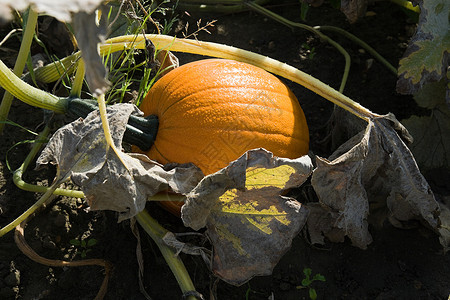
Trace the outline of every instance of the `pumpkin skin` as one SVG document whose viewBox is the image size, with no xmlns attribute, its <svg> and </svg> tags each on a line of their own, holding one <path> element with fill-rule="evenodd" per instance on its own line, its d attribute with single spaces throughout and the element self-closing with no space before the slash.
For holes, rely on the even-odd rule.
<svg viewBox="0 0 450 300">
<path fill-rule="evenodd" d="M 288 87 L 276 77 L 262 69 L 246 63 L 222 59 L 207 59 L 186 64 L 169 72 L 154 84 L 140 106 L 145 115 L 156 115 L 160 121 L 154 144 L 146 154 L 152 159 L 164 164 L 171 162 L 180 163 L 194 163 L 207 175 L 218 171 L 250 149 L 264 148 L 279 157 L 296 158 L 308 153 L 309 145 L 309 133 L 305 117 L 296 97 Z M 169 202 L 162 202 L 163 206 L 175 206 L 178 211 L 183 203 Z"/>
</svg>

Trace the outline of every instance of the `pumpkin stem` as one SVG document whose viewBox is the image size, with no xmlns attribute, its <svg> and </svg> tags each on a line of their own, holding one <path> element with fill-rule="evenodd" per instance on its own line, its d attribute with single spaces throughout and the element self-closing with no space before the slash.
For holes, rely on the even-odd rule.
<svg viewBox="0 0 450 300">
<path fill-rule="evenodd" d="M 126 130 L 123 139 L 126 142 L 139 147 L 143 151 L 148 151 L 152 146 L 156 138 L 159 122 L 157 116 L 153 115 L 150 115 L 146 117 L 140 117 L 133 115 L 131 115 L 126 126 Z M 73 117 L 82 117 L 84 118 L 91 112 L 98 109 L 97 102 L 93 100 L 74 98 L 69 100 L 67 113 Z"/>
</svg>

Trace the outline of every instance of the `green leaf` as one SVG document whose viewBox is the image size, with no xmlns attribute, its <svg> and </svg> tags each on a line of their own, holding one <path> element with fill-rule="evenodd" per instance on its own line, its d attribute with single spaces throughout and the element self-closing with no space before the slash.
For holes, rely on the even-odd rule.
<svg viewBox="0 0 450 300">
<path fill-rule="evenodd" d="M 87 243 L 87 247 L 91 247 L 97 244 L 97 240 L 93 238 L 89 239 Z"/>
<path fill-rule="evenodd" d="M 310 299 L 314 300 L 317 299 L 317 294 L 315 289 L 314 288 L 310 288 L 309 291 L 309 295 Z"/>
<path fill-rule="evenodd" d="M 308 279 L 311 275 L 312 273 L 312 270 L 309 268 L 304 268 L 303 272 Z"/>
<path fill-rule="evenodd" d="M 324 282 L 326 281 L 325 276 L 324 276 L 320 274 L 316 274 L 313 278 L 313 280 L 320 281 L 324 281 Z"/>
<path fill-rule="evenodd" d="M 308 279 L 308 278 L 304 278 L 301 282 L 301 283 L 303 287 L 307 287 L 313 282 Z"/>
<path fill-rule="evenodd" d="M 424 0 L 419 3 L 421 11 L 418 28 L 415 34 L 412 38 L 403 58 L 400 60 L 398 69 L 399 79 L 397 83 L 397 91 L 404 94 L 412 94 L 420 90 L 426 82 L 438 81 L 445 76 L 446 69 L 449 63 L 450 39 L 450 25 L 449 21 L 450 1 L 446 0 Z"/>
<path fill-rule="evenodd" d="M 76 246 L 80 246 L 81 244 L 81 242 L 79 240 L 75 239 L 71 239 L 69 242 L 70 244 Z"/>
</svg>

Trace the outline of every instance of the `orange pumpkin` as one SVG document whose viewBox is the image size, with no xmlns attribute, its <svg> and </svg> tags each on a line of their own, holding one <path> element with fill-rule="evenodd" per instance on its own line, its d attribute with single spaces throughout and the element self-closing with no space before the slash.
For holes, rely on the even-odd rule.
<svg viewBox="0 0 450 300">
<path fill-rule="evenodd" d="M 160 121 L 154 144 L 146 154 L 152 159 L 164 164 L 171 162 L 182 163 L 192 162 L 200 168 L 205 175 L 213 173 L 228 165 L 248 150 L 263 147 L 279 157 L 294 158 L 307 154 L 309 146 L 309 133 L 305 117 L 296 97 L 288 87 L 276 77 L 262 69 L 246 63 L 221 59 L 207 59 L 186 64 L 171 71 L 156 82 L 140 106 L 145 115 L 156 115 Z M 182 202 L 162 202 L 163 206 L 174 212 L 179 212 Z"/>
</svg>

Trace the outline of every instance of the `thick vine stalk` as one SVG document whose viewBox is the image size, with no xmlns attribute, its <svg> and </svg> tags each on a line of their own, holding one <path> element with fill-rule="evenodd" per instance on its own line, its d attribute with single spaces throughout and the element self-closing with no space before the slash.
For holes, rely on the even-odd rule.
<svg viewBox="0 0 450 300">
<path fill-rule="evenodd" d="M 4 88 L 8 92 L 20 100 L 30 105 L 46 109 L 51 110 L 58 113 L 62 113 L 66 112 L 67 99 L 61 98 L 34 87 L 28 84 L 23 81 L 18 77 L 0 60 L 0 86 Z"/>
<path fill-rule="evenodd" d="M 136 219 L 138 222 L 147 233 L 155 242 L 163 255 L 167 264 L 168 264 L 174 275 L 183 293 L 184 294 L 195 291 L 195 287 L 183 263 L 173 250 L 173 249 L 168 247 L 163 241 L 163 238 L 168 231 L 160 225 L 159 225 L 157 221 L 152 218 L 148 212 L 145 209 L 137 215 Z M 187 296 L 185 299 L 183 296 L 183 299 L 195 300 L 197 298 L 193 296 Z"/>
<path fill-rule="evenodd" d="M 291 66 L 271 58 L 245 50 L 230 46 L 210 42 L 206 42 L 190 39 L 179 39 L 171 36 L 150 34 L 135 36 L 136 35 L 121 36 L 107 40 L 100 48 L 101 55 L 132 48 L 145 49 L 145 39 L 150 39 L 155 45 L 157 49 L 161 49 L 202 55 L 221 58 L 232 59 L 252 64 L 297 83 L 307 88 L 328 100 L 366 121 L 381 116 L 372 112 L 343 94 L 317 79 Z M 67 99 L 62 99 L 28 85 L 18 78 L 0 61 L 0 85 L 7 90 L 11 92 L 18 98 L 28 104 L 62 113 L 66 112 Z M 79 53 L 75 53 L 73 56 L 79 55 Z"/>
<path fill-rule="evenodd" d="M 271 58 L 245 50 L 221 44 L 188 39 L 180 39 L 170 36 L 149 34 L 145 36 L 122 36 L 110 39 L 99 49 L 101 53 L 118 51 L 134 47 L 140 49 L 145 49 L 145 38 L 150 39 L 154 44 L 157 49 L 161 49 L 202 55 L 235 60 L 249 63 L 262 68 L 270 72 L 283 77 L 299 84 L 307 88 L 328 100 L 366 121 L 380 116 L 372 112 L 358 103 L 317 79 L 291 66 Z"/>
<path fill-rule="evenodd" d="M 14 68 L 14 74 L 20 76 L 22 73 L 26 63 L 30 49 L 34 34 L 37 22 L 38 16 L 37 12 L 30 8 L 28 11 L 27 25 L 24 31 L 21 44 L 17 58 Z M 12 102 L 14 97 L 11 93 L 5 92 L 2 100 L 0 104 L 0 133 L 3 133 L 4 121 L 7 119 Z"/>
<path fill-rule="evenodd" d="M 39 152 L 44 144 L 47 140 L 50 132 L 50 127 L 46 126 L 36 139 L 30 151 L 24 161 L 19 168 L 14 171 L 13 176 L 13 183 L 21 189 L 27 191 L 41 193 L 46 193 L 50 189 L 49 187 L 32 184 L 26 182 L 22 179 L 23 174 Z M 53 195 L 58 195 L 70 197 L 84 198 L 84 193 L 81 191 L 61 188 L 57 188 L 53 191 Z M 16 227 L 12 226 L 11 228 Z"/>
<path fill-rule="evenodd" d="M 81 58 L 78 64 L 78 68 L 76 70 L 75 76 L 72 83 L 72 88 L 70 94 L 71 97 L 80 98 L 85 75 L 85 66 L 84 62 Z"/>
</svg>

